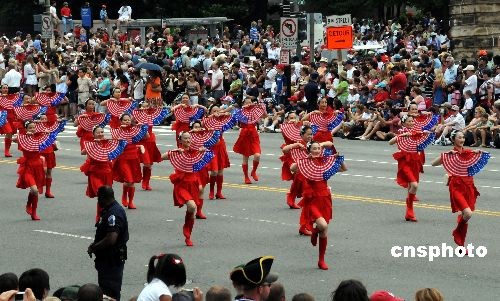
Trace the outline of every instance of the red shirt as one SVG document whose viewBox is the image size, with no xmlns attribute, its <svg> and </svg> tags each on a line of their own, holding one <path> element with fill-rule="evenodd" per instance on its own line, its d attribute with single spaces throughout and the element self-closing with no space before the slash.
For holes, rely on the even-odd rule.
<svg viewBox="0 0 500 301">
<path fill-rule="evenodd" d="M 65 7 L 61 8 L 61 16 L 64 17 L 70 17 L 71 15 L 71 9 L 68 7 Z"/>
<path fill-rule="evenodd" d="M 395 75 L 389 84 L 391 93 L 390 95 L 391 99 L 396 100 L 398 97 L 398 92 L 402 90 L 406 90 L 407 84 L 407 79 L 405 74 L 401 72 L 399 72 L 399 73 Z"/>
<path fill-rule="evenodd" d="M 377 92 L 374 97 L 374 100 L 376 103 L 383 102 L 389 99 L 389 92 L 386 91 L 386 90 L 382 90 L 378 92 Z"/>
</svg>

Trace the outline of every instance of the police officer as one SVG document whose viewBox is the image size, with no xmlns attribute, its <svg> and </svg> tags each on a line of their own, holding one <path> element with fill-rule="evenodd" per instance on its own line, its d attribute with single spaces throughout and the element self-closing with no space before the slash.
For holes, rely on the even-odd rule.
<svg viewBox="0 0 500 301">
<path fill-rule="evenodd" d="M 112 187 L 108 186 L 103 186 L 98 189 L 97 195 L 99 207 L 103 208 L 99 222 L 98 221 L 94 242 L 89 246 L 87 251 L 90 257 L 95 253 L 95 265 L 98 275 L 98 284 L 102 289 L 104 294 L 119 301 L 123 276 L 124 264 L 127 257 L 127 251 L 126 244 L 129 238 L 127 217 L 123 208 L 115 199 Z"/>
</svg>

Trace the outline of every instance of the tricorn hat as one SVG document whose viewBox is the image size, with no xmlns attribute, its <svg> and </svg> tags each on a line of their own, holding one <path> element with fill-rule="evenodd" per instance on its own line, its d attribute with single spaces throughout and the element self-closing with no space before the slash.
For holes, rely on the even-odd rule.
<svg viewBox="0 0 500 301">
<path fill-rule="evenodd" d="M 256 287 L 262 284 L 265 280 L 271 269 L 274 258 L 273 256 L 263 256 L 252 260 L 244 265 L 237 266 L 231 271 L 230 275 L 230 279 L 240 285 L 252 287 Z"/>
</svg>

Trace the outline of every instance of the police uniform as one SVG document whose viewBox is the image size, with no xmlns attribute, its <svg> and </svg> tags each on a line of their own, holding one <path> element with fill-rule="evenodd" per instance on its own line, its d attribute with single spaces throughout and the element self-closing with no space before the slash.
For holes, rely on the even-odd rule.
<svg viewBox="0 0 500 301">
<path fill-rule="evenodd" d="M 104 209 L 101 213 L 101 217 L 97 225 L 94 244 L 104 239 L 109 232 L 118 232 L 118 237 L 115 245 L 103 250 L 95 251 L 95 267 L 98 273 L 98 284 L 102 289 L 104 294 L 116 299 L 118 301 L 120 300 L 120 294 L 123 276 L 124 264 L 127 257 L 127 251 L 126 244 L 129 238 L 127 217 L 123 208 L 118 202 L 114 201 L 109 207 Z"/>
</svg>

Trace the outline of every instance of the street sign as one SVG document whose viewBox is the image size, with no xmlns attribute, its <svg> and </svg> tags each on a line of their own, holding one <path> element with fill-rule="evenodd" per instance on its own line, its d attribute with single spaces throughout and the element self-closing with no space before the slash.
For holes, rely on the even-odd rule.
<svg viewBox="0 0 500 301">
<path fill-rule="evenodd" d="M 326 19 L 326 26 L 329 27 L 336 27 L 352 25 L 351 15 L 350 14 L 347 14 L 343 15 L 337 15 L 327 16 Z"/>
<path fill-rule="evenodd" d="M 340 27 L 327 27 L 326 34 L 327 38 L 326 49 L 349 49 L 353 47 L 353 34 L 351 26 L 344 26 Z"/>
<path fill-rule="evenodd" d="M 50 14 L 43 14 L 41 20 L 41 37 L 44 39 L 51 39 L 53 34 L 53 27 Z"/>
<path fill-rule="evenodd" d="M 281 38 L 281 49 L 285 49 L 289 50 L 294 49 L 296 48 L 298 38 L 297 37 L 297 18 L 281 18 L 280 34 Z"/>
<path fill-rule="evenodd" d="M 280 56 L 279 63 L 282 64 L 288 65 L 290 62 L 290 52 L 291 51 L 282 49 L 280 52 Z"/>
</svg>

